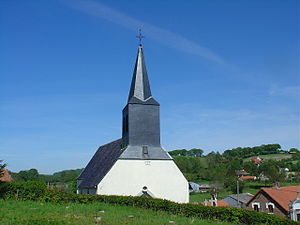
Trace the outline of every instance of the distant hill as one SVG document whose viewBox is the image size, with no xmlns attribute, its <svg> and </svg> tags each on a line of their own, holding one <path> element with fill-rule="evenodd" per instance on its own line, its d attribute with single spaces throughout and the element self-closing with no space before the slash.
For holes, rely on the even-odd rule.
<svg viewBox="0 0 300 225">
<path fill-rule="evenodd" d="M 83 169 L 82 167 L 81 169 L 77 169 L 65 170 L 53 173 L 52 175 L 39 174 L 38 170 L 36 169 L 24 170 L 17 173 L 11 172 L 11 173 L 13 180 L 18 181 L 37 180 L 39 180 L 47 182 L 62 182 L 64 183 L 74 181 L 80 174 Z"/>
</svg>

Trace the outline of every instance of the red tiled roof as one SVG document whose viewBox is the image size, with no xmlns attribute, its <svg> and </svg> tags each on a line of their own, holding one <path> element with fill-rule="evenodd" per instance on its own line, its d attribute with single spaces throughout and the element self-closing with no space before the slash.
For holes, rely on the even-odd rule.
<svg viewBox="0 0 300 225">
<path fill-rule="evenodd" d="M 5 170 L 1 170 L 0 173 L 1 173 L 0 178 L 0 182 L 11 182 L 12 180 L 12 179 L 11 175 L 10 175 L 8 170 L 4 169 Z"/>
<path fill-rule="evenodd" d="M 275 188 L 277 187 L 271 188 L 261 188 L 261 191 L 265 192 L 268 195 L 275 201 L 283 208 L 287 211 L 289 211 L 289 206 L 290 202 L 296 199 L 298 194 L 297 191 L 300 191 L 300 186 L 285 186 L 287 187 Z"/>
<path fill-rule="evenodd" d="M 256 176 L 241 176 L 240 179 L 248 180 L 251 179 L 255 180 L 256 178 Z"/>
<path fill-rule="evenodd" d="M 217 200 L 217 207 L 226 207 L 230 205 L 226 202 L 227 201 L 222 200 Z M 209 201 L 210 202 L 207 202 L 206 206 L 213 206 L 213 203 Z M 199 204 L 204 205 L 206 204 L 202 202 L 202 203 Z"/>
</svg>

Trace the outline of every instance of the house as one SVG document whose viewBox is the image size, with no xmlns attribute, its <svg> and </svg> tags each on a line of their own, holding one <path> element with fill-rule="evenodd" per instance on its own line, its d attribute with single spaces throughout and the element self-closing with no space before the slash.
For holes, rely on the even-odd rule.
<svg viewBox="0 0 300 225">
<path fill-rule="evenodd" d="M 222 200 L 218 200 L 214 201 L 211 200 L 207 201 L 207 200 L 204 202 L 199 204 L 206 206 L 219 207 L 226 207 L 230 206 L 226 201 Z"/>
<path fill-rule="evenodd" d="M 8 170 L 6 169 L 2 169 L 4 170 L 0 170 L 0 175 L 1 173 L 0 178 L 0 183 L 3 182 L 11 182 L 12 180 L 12 179 L 11 175 L 10 175 Z"/>
<path fill-rule="evenodd" d="M 223 199 L 229 206 L 234 207 L 242 208 L 246 208 L 246 205 L 248 202 L 253 196 L 252 194 L 248 193 L 242 193 L 238 195 L 236 194 L 230 195 L 227 197 Z"/>
<path fill-rule="evenodd" d="M 239 170 L 241 171 L 237 171 L 236 174 L 238 177 L 246 176 L 251 175 L 249 173 L 244 170 Z"/>
<path fill-rule="evenodd" d="M 255 176 L 243 176 L 238 179 L 245 180 L 255 180 L 258 178 Z"/>
<path fill-rule="evenodd" d="M 282 217 L 289 218 L 300 221 L 300 204 L 299 199 L 300 186 L 289 186 L 285 187 L 261 188 L 249 201 L 246 205 L 246 209 L 253 210 L 260 212 L 264 212 L 270 214 L 274 214 Z"/>
<path fill-rule="evenodd" d="M 139 44 L 138 50 L 129 94 L 127 102 L 123 110 L 122 125 L 122 138 L 116 140 L 104 145 L 100 146 L 90 161 L 77 179 L 77 194 L 84 194 L 115 195 L 124 196 L 144 196 L 165 199 L 176 202 L 183 203 L 189 202 L 189 186 L 186 179 L 175 163 L 172 157 L 165 151 L 160 142 L 160 104 L 153 98 L 147 73 L 142 44 Z"/>
<path fill-rule="evenodd" d="M 202 192 L 206 192 L 210 191 L 215 188 L 215 186 L 208 184 L 200 184 L 199 191 Z"/>
<path fill-rule="evenodd" d="M 192 192 L 200 192 L 200 185 L 196 183 L 192 182 L 188 182 L 189 186 L 189 191 Z"/>
<path fill-rule="evenodd" d="M 249 160 L 252 162 L 256 164 L 256 165 L 260 165 L 261 164 L 263 160 L 259 157 L 253 157 Z"/>
</svg>

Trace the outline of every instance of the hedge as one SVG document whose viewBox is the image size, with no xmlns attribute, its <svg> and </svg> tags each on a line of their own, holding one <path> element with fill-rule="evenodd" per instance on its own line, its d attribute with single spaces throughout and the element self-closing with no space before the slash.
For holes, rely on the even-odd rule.
<svg viewBox="0 0 300 225">
<path fill-rule="evenodd" d="M 76 194 L 57 190 L 48 190 L 43 182 L 29 181 L 27 182 L 0 183 L 0 198 L 5 199 L 30 200 L 59 203 L 66 203 L 70 202 L 79 203 L 85 203 L 98 202 L 128 206 L 132 206 L 159 211 L 164 211 L 181 216 L 192 217 L 196 217 L 202 219 L 216 220 L 229 222 L 239 224 L 261 224 L 284 225 L 300 224 L 300 223 L 276 216 L 258 212 L 228 207 L 210 207 L 201 205 L 189 204 L 180 204 L 165 200 L 148 198 L 143 197 L 115 196 L 91 195 Z"/>
</svg>

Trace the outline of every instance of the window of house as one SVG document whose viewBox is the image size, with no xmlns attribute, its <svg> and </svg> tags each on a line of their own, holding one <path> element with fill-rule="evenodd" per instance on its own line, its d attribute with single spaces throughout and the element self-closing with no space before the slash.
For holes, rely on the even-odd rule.
<svg viewBox="0 0 300 225">
<path fill-rule="evenodd" d="M 274 212 L 274 208 L 273 205 L 268 205 L 268 209 L 270 213 L 273 213 Z"/>
<path fill-rule="evenodd" d="M 267 208 L 269 213 L 273 213 L 274 211 L 275 205 L 273 203 L 269 202 L 270 203 L 266 203 L 266 208 Z"/>
<path fill-rule="evenodd" d="M 252 206 L 253 210 L 259 212 L 260 204 L 261 203 L 252 203 Z"/>
</svg>

